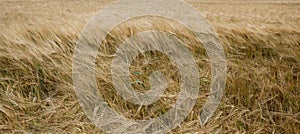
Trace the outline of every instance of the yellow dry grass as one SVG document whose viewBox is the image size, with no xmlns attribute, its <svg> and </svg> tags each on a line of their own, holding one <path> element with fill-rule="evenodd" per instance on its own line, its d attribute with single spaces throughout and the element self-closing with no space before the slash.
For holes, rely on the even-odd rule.
<svg viewBox="0 0 300 134">
<path fill-rule="evenodd" d="M 203 90 L 199 95 L 198 103 L 185 121 L 171 133 L 300 133 L 300 14 L 300 1 L 281 1 L 277 0 L 271 1 L 233 1 L 201 1 L 187 0 L 202 12 L 211 23 L 219 36 L 226 53 L 228 68 L 226 87 L 226 92 L 217 111 L 209 123 L 205 127 L 200 127 L 197 116 L 205 99 L 207 90 Z M 83 113 L 78 103 L 72 84 L 72 54 L 81 29 L 96 12 L 113 1 L 105 0 L 72 1 L 66 0 L 44 1 L 24 0 L 22 1 L 0 1 L 0 107 L 0 133 L 104 133 L 92 124 Z M 135 60 L 130 68 L 132 72 L 140 72 L 146 75 L 139 76 L 131 75 L 132 80 L 145 80 L 144 86 L 148 87 L 147 78 L 150 72 L 143 71 L 145 67 L 162 70 L 168 78 L 168 86 L 166 97 L 153 104 L 138 111 L 138 106 L 127 103 L 113 91 L 112 83 L 106 76 L 103 57 L 99 56 L 98 68 L 102 73 L 97 74 L 99 88 L 109 105 L 128 118 L 137 119 L 145 119 L 158 116 L 166 111 L 174 100 L 178 85 L 178 71 L 161 53 L 153 52 L 144 55 Z M 172 22 L 164 20 L 154 21 L 148 18 L 136 20 L 137 25 L 133 26 L 129 22 L 115 29 L 107 39 L 107 45 L 114 45 L 141 29 L 155 29 L 171 31 L 184 41 L 189 42 L 194 38 L 180 27 L 172 27 Z M 196 58 L 196 62 L 201 69 L 201 79 L 204 89 L 208 88 L 210 75 L 209 62 L 202 46 L 197 46 L 191 42 L 190 49 Z M 150 27 L 143 26 L 142 22 L 153 23 Z M 152 66 L 157 63 L 167 66 Z M 134 85 L 138 90 L 141 85 Z"/>
</svg>

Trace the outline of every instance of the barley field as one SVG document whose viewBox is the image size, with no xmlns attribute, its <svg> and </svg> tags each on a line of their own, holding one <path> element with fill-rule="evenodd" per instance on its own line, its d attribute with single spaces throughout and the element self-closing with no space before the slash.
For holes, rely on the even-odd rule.
<svg viewBox="0 0 300 134">
<path fill-rule="evenodd" d="M 160 18 L 145 17 L 126 22 L 112 30 L 103 47 L 111 54 L 116 51 L 113 46 L 139 31 L 155 29 L 170 31 L 187 43 L 200 70 L 201 80 L 201 90 L 195 106 L 183 123 L 169 133 L 280 133 L 295 134 L 300 133 L 300 0 L 227 0 L 223 1 L 193 0 L 186 0 L 201 12 L 214 28 L 224 48 L 227 63 L 226 90 L 218 108 L 214 115 L 205 126 L 200 126 L 198 115 L 208 95 L 211 73 L 209 60 L 202 45 L 195 43 L 194 38 L 185 28 L 174 22 Z M 54 0 L 50 1 L 42 0 L 0 0 L 0 133 L 104 133 L 93 124 L 82 111 L 75 94 L 72 78 L 72 58 L 75 46 L 81 31 L 91 18 L 101 9 L 116 1 L 110 0 Z M 168 58 L 159 52 L 148 52 L 134 60 L 130 68 L 130 72 L 138 72 L 144 75 L 134 75 L 130 76 L 132 80 L 141 80 L 145 84 L 132 84 L 138 90 L 144 90 L 149 88 L 148 77 L 152 70 L 157 69 L 162 71 L 166 76 L 168 84 L 164 97 L 152 105 L 140 107 L 123 100 L 114 89 L 109 78 L 109 68 L 110 58 L 102 55 L 98 55 L 96 63 L 98 70 L 96 75 L 99 91 L 110 106 L 125 117 L 133 119 L 147 119 L 159 116 L 167 111 L 176 98 L 178 92 L 179 82 L 178 70 Z"/>
</svg>

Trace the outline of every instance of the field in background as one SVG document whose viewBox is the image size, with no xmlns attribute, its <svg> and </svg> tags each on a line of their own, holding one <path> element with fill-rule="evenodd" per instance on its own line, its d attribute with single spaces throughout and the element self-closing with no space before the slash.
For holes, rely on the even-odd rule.
<svg viewBox="0 0 300 134">
<path fill-rule="evenodd" d="M 300 2 L 291 0 L 281 1 L 277 0 L 269 1 L 250 0 L 238 1 L 233 0 L 221 1 L 205 1 L 187 0 L 194 6 L 201 11 L 214 27 L 225 49 L 228 67 L 226 92 L 215 115 L 205 127 L 199 127 L 197 115 L 201 110 L 201 98 L 199 103 L 188 117 L 173 133 L 193 133 L 197 132 L 204 133 L 234 133 L 238 132 L 261 133 L 300 133 L 300 13 Z M 95 15 L 102 8 L 113 2 L 108 0 L 92 0 L 84 1 L 58 0 L 50 1 L 24 0 L 22 1 L 0 1 L 0 110 L 0 133 L 90 133 L 101 132 L 86 117 L 78 104 L 72 83 L 72 56 L 74 47 L 81 30 L 91 17 Z M 167 109 L 168 105 L 163 103 L 150 109 L 154 111 L 148 112 L 145 107 L 145 113 L 140 113 L 130 116 L 135 112 L 135 106 L 128 105 L 116 97 L 110 92 L 101 90 L 112 107 L 126 116 L 138 119 L 155 116 L 162 113 Z M 193 51 L 199 66 L 209 64 L 200 46 L 193 46 Z M 121 32 L 129 35 L 130 29 L 138 28 L 129 26 L 120 27 Z M 209 83 L 209 70 L 200 72 L 204 79 L 203 81 Z M 168 29 L 168 23 L 152 22 L 158 24 L 159 28 Z M 175 29 L 175 33 L 188 40 L 190 37 Z M 107 42 L 118 42 L 120 36 L 115 36 Z M 99 81 L 102 87 L 111 87 L 107 83 Z M 162 69 L 169 70 L 162 65 Z M 169 71 L 165 73 L 177 73 Z M 127 111 L 121 111 L 127 107 Z M 100 80 L 104 77 L 99 75 Z M 140 64 L 138 60 L 135 64 Z"/>
</svg>

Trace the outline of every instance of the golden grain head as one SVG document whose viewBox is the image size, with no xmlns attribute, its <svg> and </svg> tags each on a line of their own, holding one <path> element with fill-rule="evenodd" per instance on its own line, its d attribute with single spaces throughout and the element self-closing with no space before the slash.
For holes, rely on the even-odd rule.
<svg viewBox="0 0 300 134">
<path fill-rule="evenodd" d="M 96 60 L 97 70 L 96 75 L 99 91 L 111 107 L 128 118 L 135 119 L 147 119 L 159 116 L 167 111 L 176 100 L 180 77 L 178 69 L 170 59 L 162 53 L 154 51 L 148 52 L 138 56 L 130 65 L 131 81 L 142 81 L 131 84 L 141 93 L 150 89 L 148 77 L 152 70 L 160 70 L 166 75 L 168 86 L 163 97 L 152 105 L 140 107 L 134 104 L 129 103 L 122 99 L 114 89 L 109 73 L 111 61 L 110 55 L 115 52 L 118 44 L 128 37 L 142 31 L 154 29 L 169 32 L 181 39 L 192 53 L 200 70 L 201 90 L 196 106 L 182 124 L 171 133 L 296 133 L 300 133 L 300 15 L 300 1 L 212 1 L 187 1 L 201 11 L 206 18 L 210 21 L 216 31 L 225 50 L 228 68 L 225 94 L 217 111 L 208 124 L 203 127 L 199 127 L 198 116 L 209 92 L 210 76 L 210 63 L 203 47 L 188 30 L 177 23 L 167 19 L 146 17 L 128 21 L 113 29 L 102 45 Z M 89 121 L 80 107 L 73 89 L 72 76 L 72 57 L 74 48 L 81 30 L 90 17 L 96 14 L 98 10 L 112 2 L 108 0 L 99 2 L 95 0 L 74 2 L 66 0 L 60 1 L 0 1 L 0 8 L 0 96 L 0 133 L 103 133 Z"/>
</svg>

